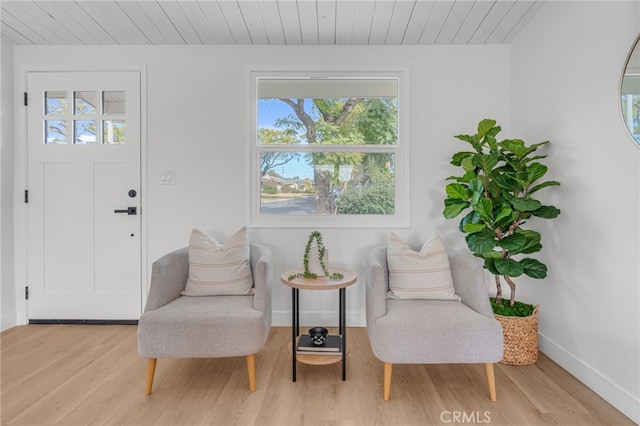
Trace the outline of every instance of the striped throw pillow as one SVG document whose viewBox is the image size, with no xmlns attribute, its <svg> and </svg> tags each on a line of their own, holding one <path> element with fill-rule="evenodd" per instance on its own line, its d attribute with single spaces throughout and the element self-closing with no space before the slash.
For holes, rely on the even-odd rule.
<svg viewBox="0 0 640 426">
<path fill-rule="evenodd" d="M 248 236 L 246 226 L 233 235 L 223 244 L 219 243 L 216 239 L 199 229 L 193 229 L 189 243 L 189 274 L 187 283 L 182 295 L 187 296 L 249 295 L 253 293 L 253 283 L 249 260 L 250 252 Z"/>
<path fill-rule="evenodd" d="M 387 297 L 397 299 L 426 299 L 449 300 L 461 300 L 455 293 L 448 257 L 443 243 L 438 233 L 434 232 L 424 244 L 419 252 L 413 250 L 397 235 L 391 232 L 388 243 L 387 258 L 389 274 L 389 289 Z"/>
</svg>

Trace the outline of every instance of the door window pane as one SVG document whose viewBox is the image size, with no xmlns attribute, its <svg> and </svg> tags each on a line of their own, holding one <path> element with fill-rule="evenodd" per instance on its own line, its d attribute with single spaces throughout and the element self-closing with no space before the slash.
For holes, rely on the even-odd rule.
<svg viewBox="0 0 640 426">
<path fill-rule="evenodd" d="M 67 120 L 45 120 L 45 144 L 67 144 Z"/>
<path fill-rule="evenodd" d="M 93 91 L 75 91 L 74 94 L 74 114 L 79 115 L 96 114 L 97 110 L 97 92 Z"/>
<path fill-rule="evenodd" d="M 67 114 L 67 92 L 63 91 L 46 91 L 45 94 L 45 115 L 63 115 Z"/>
<path fill-rule="evenodd" d="M 71 90 L 69 91 L 44 91 L 44 106 L 46 118 L 50 120 L 44 120 L 44 144 L 67 144 L 82 145 L 93 144 L 120 145 L 126 143 L 125 124 L 125 91 Z"/>
<path fill-rule="evenodd" d="M 103 144 L 125 144 L 125 120 L 103 120 Z"/>
<path fill-rule="evenodd" d="M 74 144 L 96 144 L 96 120 L 75 120 L 74 123 Z"/>
<path fill-rule="evenodd" d="M 125 114 L 125 91 L 103 91 L 103 114 L 107 115 L 114 114 Z"/>
</svg>

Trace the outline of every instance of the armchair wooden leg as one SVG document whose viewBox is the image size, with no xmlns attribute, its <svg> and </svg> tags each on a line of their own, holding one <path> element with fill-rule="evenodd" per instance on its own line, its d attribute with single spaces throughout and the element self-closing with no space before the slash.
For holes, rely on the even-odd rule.
<svg viewBox="0 0 640 426">
<path fill-rule="evenodd" d="M 154 376 L 157 360 L 157 358 L 150 358 L 148 359 L 147 370 L 147 377 L 146 390 L 145 392 L 147 396 L 151 394 L 152 393 L 152 389 Z"/>
<path fill-rule="evenodd" d="M 255 359 L 255 355 L 248 355 L 246 358 L 247 364 L 249 383 L 249 388 L 251 392 L 255 392 L 256 388 L 256 374 Z"/>
<path fill-rule="evenodd" d="M 389 401 L 390 399 L 390 391 L 392 374 L 392 370 L 393 364 L 391 363 L 385 363 L 384 366 L 384 376 L 383 393 L 383 397 L 384 401 Z"/>
<path fill-rule="evenodd" d="M 495 401 L 497 400 L 495 380 L 494 367 L 494 363 L 485 363 L 485 370 L 487 378 L 490 400 Z"/>
</svg>

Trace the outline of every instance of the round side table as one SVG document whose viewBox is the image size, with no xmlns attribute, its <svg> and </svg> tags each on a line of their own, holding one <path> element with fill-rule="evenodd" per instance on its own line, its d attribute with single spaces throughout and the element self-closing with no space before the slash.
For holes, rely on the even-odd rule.
<svg viewBox="0 0 640 426">
<path fill-rule="evenodd" d="M 340 273 L 344 277 L 338 280 L 331 280 L 326 276 L 320 276 L 314 279 L 312 278 L 296 277 L 297 274 L 302 274 L 304 269 L 293 269 L 287 270 L 281 274 L 281 282 L 292 288 L 292 338 L 291 343 L 292 363 L 292 380 L 296 382 L 296 362 L 317 365 L 325 365 L 342 361 L 342 381 L 346 380 L 346 356 L 347 352 L 346 339 L 346 288 L 357 282 L 357 275 L 353 271 L 337 268 L 328 268 L 330 273 Z M 329 355 L 303 353 L 302 355 L 297 353 L 298 342 L 300 334 L 299 313 L 299 292 L 301 290 L 339 290 L 339 333 L 340 345 L 339 352 Z"/>
</svg>

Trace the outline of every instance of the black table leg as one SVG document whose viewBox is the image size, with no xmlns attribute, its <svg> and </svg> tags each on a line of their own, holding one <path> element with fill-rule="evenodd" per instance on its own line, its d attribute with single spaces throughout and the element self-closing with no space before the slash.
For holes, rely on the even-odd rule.
<svg viewBox="0 0 640 426">
<path fill-rule="evenodd" d="M 339 289 L 339 334 L 342 336 L 344 334 L 343 325 L 343 314 L 344 314 L 342 306 L 343 306 L 343 296 L 344 289 Z"/>
<path fill-rule="evenodd" d="M 292 288 L 292 324 L 291 328 L 292 332 L 292 382 L 296 382 L 296 351 L 297 347 L 296 340 L 298 333 L 298 319 L 299 321 L 298 312 L 298 291 L 296 288 Z"/>
<path fill-rule="evenodd" d="M 339 326 L 340 332 L 342 336 L 342 380 L 345 381 L 346 379 L 346 357 L 347 353 L 346 332 L 346 288 L 339 288 L 340 297 L 339 318 L 340 323 Z"/>
<path fill-rule="evenodd" d="M 300 336 L 300 316 L 299 303 L 300 293 L 298 288 L 296 288 L 295 291 L 295 299 L 296 325 L 296 337 Z"/>
</svg>

